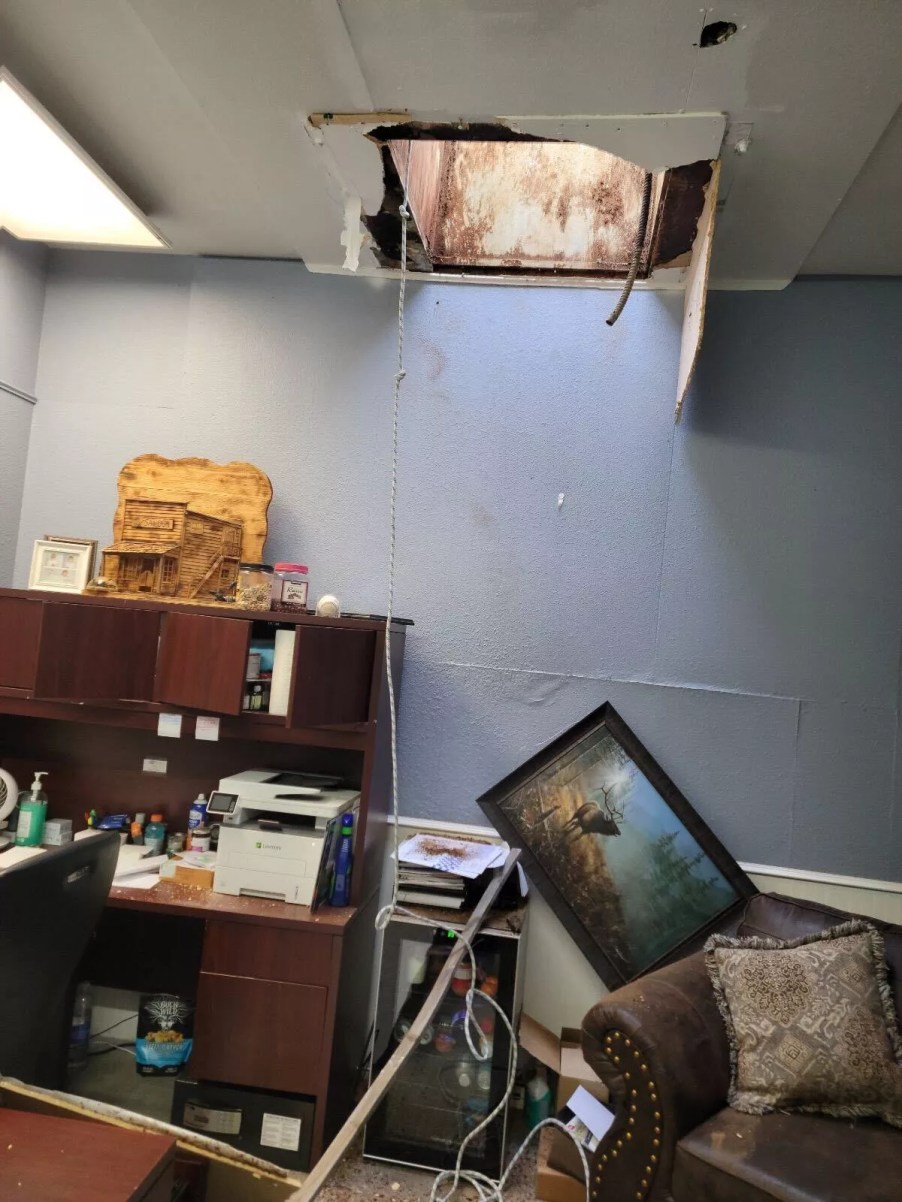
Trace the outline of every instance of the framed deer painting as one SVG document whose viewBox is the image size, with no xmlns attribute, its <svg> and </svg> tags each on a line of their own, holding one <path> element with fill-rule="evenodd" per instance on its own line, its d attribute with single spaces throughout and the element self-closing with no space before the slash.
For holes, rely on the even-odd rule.
<svg viewBox="0 0 902 1202">
<path fill-rule="evenodd" d="M 479 798 L 479 804 L 503 837 L 523 852 L 523 867 L 610 990 L 655 967 L 699 949 L 710 932 L 727 927 L 757 889 L 610 704 L 604 704 Z"/>
</svg>

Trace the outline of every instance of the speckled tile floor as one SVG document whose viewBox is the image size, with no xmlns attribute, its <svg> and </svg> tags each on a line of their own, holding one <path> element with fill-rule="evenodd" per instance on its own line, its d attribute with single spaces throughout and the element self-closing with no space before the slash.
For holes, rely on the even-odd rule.
<svg viewBox="0 0 902 1202">
<path fill-rule="evenodd" d="M 428 1202 L 436 1174 L 431 1171 L 418 1170 L 364 1159 L 358 1150 L 347 1157 L 335 1171 L 331 1180 L 318 1195 L 318 1202 Z M 505 1189 L 505 1202 L 534 1202 L 535 1191 L 536 1152 L 533 1144 L 519 1161 Z M 470 1187 L 464 1187 L 455 1197 L 455 1202 L 475 1199 L 478 1193 Z"/>
</svg>

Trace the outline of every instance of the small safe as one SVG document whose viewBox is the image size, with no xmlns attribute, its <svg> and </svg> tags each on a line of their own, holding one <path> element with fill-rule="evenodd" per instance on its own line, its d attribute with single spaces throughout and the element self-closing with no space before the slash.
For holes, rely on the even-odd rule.
<svg viewBox="0 0 902 1202">
<path fill-rule="evenodd" d="M 268 1160 L 289 1170 L 305 1172 L 309 1170 L 314 1113 L 314 1100 L 296 1095 L 196 1081 L 189 1078 L 179 1078 L 175 1083 L 171 1115 L 171 1123 L 221 1141 L 249 1154 Z"/>
</svg>

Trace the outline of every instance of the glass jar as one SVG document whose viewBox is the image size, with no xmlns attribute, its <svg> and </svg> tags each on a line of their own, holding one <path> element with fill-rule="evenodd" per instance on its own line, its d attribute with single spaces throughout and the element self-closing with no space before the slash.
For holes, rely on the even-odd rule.
<svg viewBox="0 0 902 1202">
<path fill-rule="evenodd" d="M 240 563 L 235 598 L 237 608 L 247 610 L 269 610 L 271 602 L 273 571 L 271 566 L 258 563 Z"/>
<path fill-rule="evenodd" d="M 277 610 L 303 612 L 307 612 L 308 590 L 308 569 L 306 565 L 294 563 L 281 562 L 275 564 L 272 585 L 272 609 Z"/>
</svg>

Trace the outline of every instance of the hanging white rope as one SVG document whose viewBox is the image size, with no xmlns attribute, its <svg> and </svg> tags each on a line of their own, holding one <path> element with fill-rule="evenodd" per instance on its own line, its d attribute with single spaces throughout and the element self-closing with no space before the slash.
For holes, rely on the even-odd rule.
<svg viewBox="0 0 902 1202">
<path fill-rule="evenodd" d="M 385 643 L 385 658 L 390 721 L 391 797 L 393 820 L 393 883 L 391 901 L 379 911 L 375 921 L 377 930 L 384 930 L 395 913 L 416 919 L 421 917 L 401 906 L 398 900 L 400 880 L 399 841 L 399 791 L 396 700 L 391 663 L 391 631 L 394 604 L 400 401 L 401 386 L 406 375 L 404 364 L 404 326 L 407 278 L 407 245 L 410 214 L 407 190 L 411 149 L 408 142 L 407 171 L 402 182 L 403 198 L 399 211 L 401 232 L 400 245 L 400 279 L 398 301 L 397 359 L 392 402 L 392 433 L 389 534 L 388 592 Z M 511 1043 L 507 1083 L 503 1096 L 497 1105 L 466 1137 L 460 1145 L 454 1169 L 438 1172 L 431 1190 L 431 1202 L 448 1202 L 463 1183 L 476 1189 L 480 1202 L 504 1202 L 503 1191 L 511 1173 L 533 1139 L 544 1127 L 558 1127 L 574 1140 L 581 1160 L 586 1184 L 586 1202 L 589 1202 L 589 1167 L 583 1146 L 557 1119 L 549 1118 L 535 1126 L 521 1144 L 498 1182 L 480 1172 L 461 1169 L 466 1149 L 506 1108 L 514 1087 L 518 1055 L 518 1043 L 510 1020 L 494 999 L 476 988 L 476 962 L 471 944 L 464 939 L 470 963 L 471 985 L 466 995 L 464 1030 L 469 1049 L 477 1061 L 488 1061 L 492 1052 L 474 1014 L 474 1002 L 477 997 L 492 1008 L 507 1030 Z"/>
</svg>

